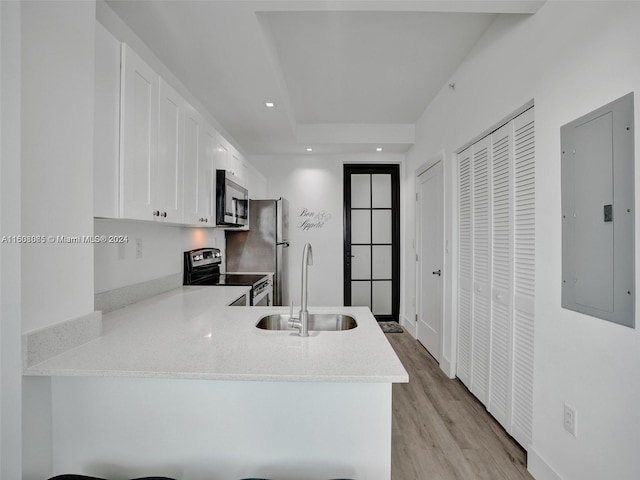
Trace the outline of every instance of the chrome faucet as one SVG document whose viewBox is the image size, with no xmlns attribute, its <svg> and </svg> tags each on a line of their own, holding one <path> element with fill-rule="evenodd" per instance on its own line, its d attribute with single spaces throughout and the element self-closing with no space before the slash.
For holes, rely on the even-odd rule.
<svg viewBox="0 0 640 480">
<path fill-rule="evenodd" d="M 302 280 L 301 303 L 301 307 L 298 318 L 290 318 L 290 324 L 291 326 L 299 329 L 299 335 L 303 337 L 308 337 L 308 321 L 309 313 L 307 309 L 308 302 L 307 298 L 308 280 L 308 266 L 313 265 L 313 257 L 311 243 L 306 243 L 303 250 L 302 267 Z"/>
</svg>

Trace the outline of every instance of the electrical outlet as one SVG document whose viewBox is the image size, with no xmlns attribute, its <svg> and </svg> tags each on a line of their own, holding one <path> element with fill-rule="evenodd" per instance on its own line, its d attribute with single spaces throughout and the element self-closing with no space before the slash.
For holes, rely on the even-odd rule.
<svg viewBox="0 0 640 480">
<path fill-rule="evenodd" d="M 577 413 L 575 409 L 565 403 L 564 406 L 564 429 L 568 432 L 575 437 L 577 436 Z"/>
<path fill-rule="evenodd" d="M 143 256 L 143 242 L 141 238 L 136 238 L 136 259 L 141 259 Z"/>
</svg>

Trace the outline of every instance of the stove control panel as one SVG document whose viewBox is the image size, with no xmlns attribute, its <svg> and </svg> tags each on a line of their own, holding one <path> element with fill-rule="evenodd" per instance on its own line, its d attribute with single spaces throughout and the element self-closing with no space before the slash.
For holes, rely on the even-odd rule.
<svg viewBox="0 0 640 480">
<path fill-rule="evenodd" d="M 200 248 L 202 249 L 197 249 L 186 252 L 189 261 L 191 265 L 191 267 L 196 268 L 211 265 L 219 265 L 222 261 L 222 256 L 220 250 L 216 248 Z"/>
</svg>

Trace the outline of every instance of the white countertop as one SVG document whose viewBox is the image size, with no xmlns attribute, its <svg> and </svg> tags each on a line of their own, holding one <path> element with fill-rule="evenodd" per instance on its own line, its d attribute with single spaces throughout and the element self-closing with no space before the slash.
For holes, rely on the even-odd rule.
<svg viewBox="0 0 640 480">
<path fill-rule="evenodd" d="M 179 288 L 103 315 L 103 336 L 26 369 L 24 375 L 59 376 L 182 378 L 215 380 L 408 383 L 407 373 L 368 309 L 363 307 L 308 307 L 311 313 L 345 313 L 356 317 L 358 326 L 352 330 L 310 332 L 307 338 L 299 337 L 295 331 L 269 331 L 254 327 L 262 315 L 279 312 L 288 313 L 287 307 L 222 307 L 240 296 L 247 287 L 192 287 Z"/>
</svg>

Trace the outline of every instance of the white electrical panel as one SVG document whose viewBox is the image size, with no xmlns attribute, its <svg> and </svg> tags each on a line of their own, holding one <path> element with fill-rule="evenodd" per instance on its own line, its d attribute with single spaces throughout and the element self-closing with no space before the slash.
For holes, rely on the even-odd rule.
<svg viewBox="0 0 640 480">
<path fill-rule="evenodd" d="M 562 307 L 630 327 L 635 328 L 634 189 L 634 137 L 633 92 L 615 101 L 561 127 L 562 171 Z"/>
</svg>

